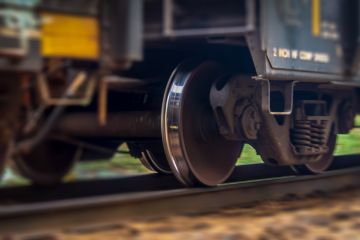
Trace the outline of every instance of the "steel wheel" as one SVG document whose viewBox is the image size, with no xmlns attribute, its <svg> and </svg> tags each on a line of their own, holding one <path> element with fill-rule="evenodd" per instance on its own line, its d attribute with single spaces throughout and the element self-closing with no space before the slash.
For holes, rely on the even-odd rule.
<svg viewBox="0 0 360 240">
<path fill-rule="evenodd" d="M 327 145 L 328 145 L 329 149 L 329 151 L 325 154 L 323 156 L 319 161 L 312 163 L 305 164 L 301 165 L 295 165 L 291 166 L 294 171 L 299 174 L 315 174 L 320 173 L 327 170 L 328 168 L 331 164 L 334 158 L 333 153 L 335 149 L 337 135 L 331 134 L 329 137 Z"/>
<path fill-rule="evenodd" d="M 167 161 L 166 156 L 164 152 L 145 150 L 147 151 L 142 152 L 142 156 L 140 160 L 144 166 L 150 170 L 155 172 L 168 174 L 172 173 L 171 169 Z"/>
<path fill-rule="evenodd" d="M 77 146 L 67 144 L 63 142 L 53 140 L 49 140 L 38 146 L 34 148 L 30 153 L 26 154 L 18 155 L 14 156 L 11 164 L 15 171 L 19 173 L 22 176 L 29 179 L 35 183 L 43 185 L 49 185 L 61 182 L 61 180 L 68 172 L 71 168 L 74 162 L 77 150 Z"/>
<path fill-rule="evenodd" d="M 166 89 L 163 102 L 162 113 L 162 137 L 165 151 L 171 168 L 176 177 L 186 186 L 203 185 L 214 186 L 223 182 L 227 179 L 234 169 L 236 161 L 240 154 L 243 146 L 243 142 L 231 141 L 224 140 L 219 134 L 214 116 L 210 105 L 209 96 L 212 83 L 220 76 L 226 72 L 221 65 L 212 61 L 202 62 L 195 60 L 187 60 L 179 65 L 174 71 L 171 76 Z"/>
</svg>

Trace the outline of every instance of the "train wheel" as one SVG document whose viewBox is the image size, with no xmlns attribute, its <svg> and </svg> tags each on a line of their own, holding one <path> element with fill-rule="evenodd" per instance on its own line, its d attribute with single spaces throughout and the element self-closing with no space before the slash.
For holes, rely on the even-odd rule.
<svg viewBox="0 0 360 240">
<path fill-rule="evenodd" d="M 33 182 L 42 185 L 48 185 L 55 184 L 61 182 L 61 180 L 68 172 L 71 168 L 74 162 L 77 150 L 77 146 L 72 145 L 62 142 L 53 140 L 49 140 L 31 150 L 28 154 L 23 154 L 14 156 L 11 164 L 15 171 L 24 177 L 29 179 Z"/>
<path fill-rule="evenodd" d="M 331 134 L 329 137 L 327 145 L 329 147 L 329 151 L 325 154 L 323 156 L 319 161 L 312 163 L 305 164 L 301 165 L 292 165 L 291 167 L 296 173 L 301 174 L 315 174 L 320 173 L 328 169 L 332 162 L 334 157 L 333 155 L 334 149 L 335 151 L 336 141 L 337 135 Z"/>
<path fill-rule="evenodd" d="M 145 167 L 152 171 L 154 171 L 160 173 L 168 174 L 172 173 L 171 169 L 167 161 L 167 160 L 166 156 L 164 152 L 145 150 L 146 151 L 142 152 L 142 156 L 140 160 Z"/>
<path fill-rule="evenodd" d="M 196 60 L 187 60 L 180 64 L 174 71 L 171 76 L 166 89 L 163 102 L 162 113 L 162 137 L 165 150 L 172 171 L 179 181 L 187 186 L 202 185 L 214 186 L 223 182 L 227 179 L 234 169 L 236 161 L 240 154 L 243 146 L 243 142 L 225 140 L 219 135 L 214 115 L 209 100 L 209 95 L 212 84 L 218 77 L 226 72 L 221 65 L 212 61 L 200 62 Z"/>
</svg>

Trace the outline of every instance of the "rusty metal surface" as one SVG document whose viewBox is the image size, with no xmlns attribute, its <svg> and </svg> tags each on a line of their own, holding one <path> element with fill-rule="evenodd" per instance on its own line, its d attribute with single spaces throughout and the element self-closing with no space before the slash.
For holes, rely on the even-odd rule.
<svg viewBox="0 0 360 240">
<path fill-rule="evenodd" d="M 65 114 L 59 121 L 55 128 L 55 132 L 72 136 L 83 137 L 105 136 L 108 137 L 161 137 L 160 118 L 160 111 L 134 111 L 132 112 L 109 113 L 107 117 L 107 121 L 106 125 L 102 126 L 99 124 L 97 116 L 95 113 L 73 113 Z"/>
<path fill-rule="evenodd" d="M 309 163 L 318 161 L 322 156 L 321 154 L 313 155 L 300 155 L 295 152 L 294 147 L 289 140 L 290 130 L 293 126 L 292 125 L 293 121 L 292 117 L 288 115 L 284 116 L 283 121 L 278 121 L 274 116 L 269 113 L 268 109 L 267 109 L 262 106 L 267 106 L 268 96 L 267 98 L 268 87 L 266 84 L 262 84 L 256 91 L 256 98 L 262 110 L 260 113 L 262 120 L 261 127 L 259 130 L 258 139 L 256 143 L 259 146 L 263 146 L 258 150 L 263 160 L 264 161 L 270 164 L 287 165 L 296 165 Z M 331 118 L 326 124 L 325 142 L 330 134 L 331 125 L 336 118 L 336 111 L 337 111 L 339 102 L 348 92 L 338 90 L 336 96 L 333 92 L 329 92 L 333 98 L 332 104 L 328 111 Z M 279 89 L 275 84 L 273 90 L 282 92 L 284 90 L 280 87 Z M 280 104 L 276 105 L 280 107 Z"/>
<path fill-rule="evenodd" d="M 227 185 L 211 188 L 178 189 L 162 191 L 140 192 L 125 194 L 119 194 L 86 198 L 71 199 L 60 201 L 39 202 L 30 204 L 8 205 L 0 208 L 0 233 L 4 235 L 13 233 L 48 232 L 59 230 L 69 227 L 118 222 L 128 219 L 165 216 L 172 214 L 207 211 L 233 205 L 239 205 L 266 199 L 275 194 L 280 194 L 290 193 L 303 194 L 318 190 L 325 192 L 334 192 L 349 186 L 360 187 L 360 168 L 354 168 L 346 170 L 326 173 L 320 175 L 295 177 L 249 182 Z M 337 157 L 335 163 L 337 169 L 346 166 L 358 166 L 359 155 Z M 162 182 L 168 176 L 163 176 Z"/>
</svg>

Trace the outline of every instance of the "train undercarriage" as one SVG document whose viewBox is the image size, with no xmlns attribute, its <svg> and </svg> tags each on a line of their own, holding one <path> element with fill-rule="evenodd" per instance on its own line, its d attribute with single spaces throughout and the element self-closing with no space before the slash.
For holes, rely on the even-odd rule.
<svg viewBox="0 0 360 240">
<path fill-rule="evenodd" d="M 245 143 L 250 144 L 266 164 L 274 166 L 289 166 L 298 174 L 316 174 L 325 171 L 331 164 L 338 134 L 347 134 L 354 126 L 354 118 L 359 109 L 358 102 L 360 82 L 357 76 L 342 69 L 340 74 L 326 71 L 328 55 L 311 53 L 311 58 L 319 61 L 299 69 L 288 69 L 285 60 L 297 60 L 298 52 L 291 51 L 284 48 L 274 48 L 279 51 L 274 53 L 269 40 L 268 50 L 263 50 L 260 24 L 253 15 L 260 12 L 261 5 L 251 1 L 240 1 L 244 11 L 242 21 L 233 16 L 237 25 L 239 21 L 246 26 L 236 28 L 232 26 L 202 29 L 174 30 L 177 25 L 168 19 L 170 11 L 164 11 L 164 29 L 160 37 L 153 31 L 155 18 L 150 14 L 145 22 L 145 35 L 137 28 L 108 29 L 103 31 L 112 41 L 114 32 L 127 33 L 132 43 L 120 41 L 116 42 L 120 47 L 112 50 L 123 57 L 104 51 L 99 60 L 46 56 L 40 59 L 41 70 L 22 70 L 3 67 L 0 74 L 0 171 L 7 163 L 20 174 L 38 184 L 52 184 L 60 182 L 76 161 L 109 158 L 118 152 L 119 145 L 126 142 L 132 156 L 139 159 L 147 168 L 160 174 L 173 174 L 186 186 L 215 186 L 222 183 L 231 175 Z M 126 4 L 119 7 L 122 12 L 131 9 L 136 12 L 128 18 L 138 17 L 143 8 L 140 1 L 118 1 Z M 153 8 L 156 1 L 144 1 L 145 10 Z M 162 6 L 165 10 L 174 6 L 174 2 L 165 0 Z M 308 50 L 298 57 L 310 62 Z M 118 16 L 116 11 L 105 16 L 106 21 Z M 350 66 L 357 66 L 356 55 L 348 61 Z M 11 55 L 10 61 L 20 61 Z M 232 11 L 225 7 L 223 12 Z M 321 71 L 311 69 L 312 65 Z M 108 45 L 115 47 L 110 40 Z M 184 21 L 185 28 L 189 22 Z M 140 41 L 144 44 L 136 45 Z"/>
<path fill-rule="evenodd" d="M 11 94 L 10 89 L 17 91 L 20 87 L 10 87 L 21 82 L 16 76 L 8 86 L 9 92 L 4 95 L 3 106 L 5 119 L 3 131 L 2 155 L 4 159 L 9 158 L 9 148 L 13 153 L 10 164 L 22 175 L 38 183 L 50 184 L 60 180 L 77 160 L 108 158 L 116 152 L 119 145 L 124 141 L 128 144 L 131 155 L 140 159 L 145 166 L 151 170 L 166 174 L 174 173 L 182 183 L 188 186 L 201 185 L 215 186 L 226 180 L 232 171 L 245 143 L 252 145 L 266 164 L 277 166 L 289 165 L 299 174 L 321 173 L 331 164 L 337 135 L 346 133 L 353 128 L 357 99 L 356 90 L 352 87 L 326 83 L 312 83 L 289 81 L 270 82 L 265 79 L 254 76 L 227 72 L 225 67 L 218 62 L 196 58 L 184 60 L 174 71 L 168 81 L 164 80 L 139 87 L 127 87 L 108 92 L 109 109 L 105 117 L 105 124 L 100 123 L 101 117 L 99 109 L 100 99 L 92 106 L 84 107 L 79 111 L 78 107 L 69 107 L 59 116 L 53 117 L 59 106 L 43 110 L 42 116 L 36 119 L 37 114 L 43 107 L 41 103 L 31 102 L 24 106 L 24 94 Z M 15 118 L 14 107 L 9 104 L 16 104 L 23 119 Z M 12 134 L 8 133 L 10 125 L 19 135 L 11 139 Z M 128 110 L 128 100 L 133 101 L 130 106 L 138 110 Z M 32 88 L 27 88 L 25 93 L 34 94 Z M 7 94 L 12 101 L 5 100 Z M 292 108 L 289 115 L 288 108 Z"/>
</svg>

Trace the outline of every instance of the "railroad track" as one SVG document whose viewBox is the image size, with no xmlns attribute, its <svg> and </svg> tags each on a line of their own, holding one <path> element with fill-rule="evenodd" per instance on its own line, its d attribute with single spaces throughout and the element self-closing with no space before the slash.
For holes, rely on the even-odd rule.
<svg viewBox="0 0 360 240">
<path fill-rule="evenodd" d="M 328 172 L 319 175 L 295 176 L 289 167 L 271 167 L 264 164 L 258 164 L 238 166 L 225 184 L 217 187 L 184 189 L 172 175 L 147 174 L 116 179 L 78 182 L 67 183 L 53 187 L 45 187 L 31 186 L 0 189 L 0 237 L 18 236 L 22 235 L 31 236 L 59 231 L 81 231 L 85 229 L 116 224 L 126 219 L 159 217 L 168 215 L 211 211 L 225 207 L 269 199 L 276 194 L 286 194 L 295 193 L 299 195 L 307 194 L 315 191 L 334 192 L 350 187 L 360 187 L 360 155 L 336 156 Z"/>
</svg>

